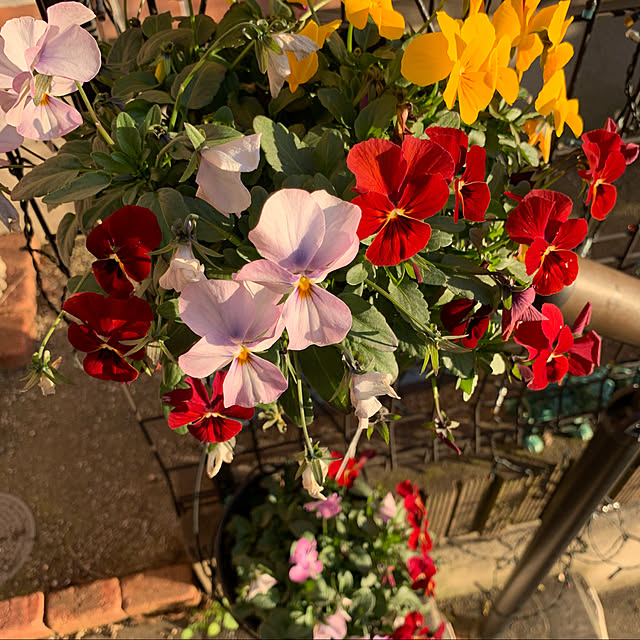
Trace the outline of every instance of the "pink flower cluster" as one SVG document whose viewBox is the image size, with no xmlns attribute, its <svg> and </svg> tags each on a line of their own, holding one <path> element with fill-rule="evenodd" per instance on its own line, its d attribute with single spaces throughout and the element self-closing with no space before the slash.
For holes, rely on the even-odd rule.
<svg viewBox="0 0 640 640">
<path fill-rule="evenodd" d="M 20 146 L 24 138 L 48 140 L 63 136 L 82 124 L 82 116 L 76 109 L 60 98 L 77 90 L 76 82 L 84 83 L 93 79 L 100 69 L 101 57 L 97 42 L 81 25 L 95 18 L 94 12 L 78 2 L 61 2 L 47 8 L 48 23 L 28 16 L 9 20 L 0 30 L 0 90 L 0 141 L 0 152 L 10 151 Z"/>
</svg>

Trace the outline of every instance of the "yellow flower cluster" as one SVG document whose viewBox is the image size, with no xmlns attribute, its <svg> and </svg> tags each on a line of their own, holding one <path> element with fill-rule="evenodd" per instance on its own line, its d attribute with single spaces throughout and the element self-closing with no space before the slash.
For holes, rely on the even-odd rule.
<svg viewBox="0 0 640 640">
<path fill-rule="evenodd" d="M 419 35 L 409 42 L 402 59 L 402 73 L 406 79 L 420 86 L 426 86 L 449 78 L 443 96 L 447 107 L 451 110 L 457 98 L 462 121 L 470 125 L 477 119 L 479 111 L 487 107 L 496 90 L 510 105 L 517 98 L 521 76 L 539 56 L 543 70 L 544 85 L 534 104 L 540 116 L 552 114 L 557 135 L 562 135 L 565 122 L 578 137 L 582 131 L 582 121 L 578 113 L 578 101 L 567 99 L 564 68 L 573 55 L 573 45 L 562 41 L 572 20 L 566 18 L 570 0 L 565 0 L 536 12 L 541 0 L 503 0 L 491 19 L 484 13 L 482 0 L 472 0 L 469 15 L 464 21 L 453 19 L 441 11 L 436 15 L 442 32 Z M 544 141 L 550 141 L 550 131 L 544 127 L 544 121 L 529 126 L 532 136 L 540 140 L 543 153 L 548 157 L 548 143 L 545 151 Z M 509 65 L 515 51 L 515 69 Z"/>
</svg>

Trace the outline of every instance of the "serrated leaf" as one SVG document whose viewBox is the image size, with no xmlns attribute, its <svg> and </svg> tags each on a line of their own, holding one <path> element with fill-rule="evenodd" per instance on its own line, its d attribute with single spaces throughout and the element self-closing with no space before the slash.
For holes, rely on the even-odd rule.
<svg viewBox="0 0 640 640">
<path fill-rule="evenodd" d="M 397 348 L 398 342 L 396 337 L 383 315 L 374 307 L 357 295 L 350 293 L 344 293 L 339 296 L 349 307 L 352 313 L 352 326 L 348 335 L 353 341 L 380 351 L 392 352 Z"/>
<path fill-rule="evenodd" d="M 388 290 L 391 297 L 412 316 L 424 325 L 428 323 L 430 316 L 429 307 L 418 285 L 415 281 L 404 278 L 398 286 L 390 280 Z M 403 314 L 407 321 L 415 326 L 414 319 Z M 418 329 L 421 327 L 414 327 Z"/>
</svg>

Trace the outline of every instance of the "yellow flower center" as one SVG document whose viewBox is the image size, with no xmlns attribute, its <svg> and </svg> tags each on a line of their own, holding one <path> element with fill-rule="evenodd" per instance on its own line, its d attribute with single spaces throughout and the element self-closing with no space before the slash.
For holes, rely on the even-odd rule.
<svg viewBox="0 0 640 640">
<path fill-rule="evenodd" d="M 404 215 L 405 211 L 402 209 L 398 208 L 394 208 L 392 211 L 388 212 L 386 221 L 387 223 L 395 219 L 399 216 L 400 216 Z"/>
<path fill-rule="evenodd" d="M 245 365 L 250 362 L 251 356 L 249 350 L 247 349 L 243 346 L 240 352 L 237 357 L 237 360 L 240 365 Z"/>
<path fill-rule="evenodd" d="M 44 93 L 40 102 L 40 106 L 48 106 L 50 102 L 50 99 L 48 94 L 46 93 Z"/>
<path fill-rule="evenodd" d="M 117 355 L 122 357 L 122 354 L 117 349 L 106 343 L 103 343 L 100 347 L 100 349 L 105 349 L 113 351 Z"/>
<path fill-rule="evenodd" d="M 309 297 L 313 295 L 312 283 L 306 276 L 302 276 L 298 282 L 298 294 L 300 298 L 305 298 Z"/>
</svg>

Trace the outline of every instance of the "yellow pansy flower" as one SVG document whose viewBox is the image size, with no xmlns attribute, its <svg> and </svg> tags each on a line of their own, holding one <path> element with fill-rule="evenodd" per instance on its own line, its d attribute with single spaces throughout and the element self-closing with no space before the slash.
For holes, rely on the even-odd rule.
<svg viewBox="0 0 640 640">
<path fill-rule="evenodd" d="M 555 130 L 557 135 L 561 136 L 564 130 L 564 124 L 568 125 L 576 137 L 581 136 L 583 129 L 583 121 L 579 114 L 579 104 L 577 99 L 567 99 L 564 70 L 558 70 L 544 85 L 536 99 L 535 106 L 538 113 L 543 116 L 553 113 Z"/>
<path fill-rule="evenodd" d="M 290 88 L 291 93 L 294 93 L 300 85 L 305 83 L 311 79 L 318 69 L 318 57 L 316 51 L 299 61 L 293 52 L 286 51 L 290 69 L 290 74 L 286 78 Z M 326 25 L 319 25 L 313 21 L 308 22 L 298 35 L 305 36 L 317 44 L 318 48 L 322 48 L 326 40 L 341 24 L 341 20 L 336 20 Z"/>
<path fill-rule="evenodd" d="M 391 0 L 343 0 L 347 20 L 357 29 L 364 29 L 366 25 L 368 17 L 371 16 L 378 29 L 381 36 L 390 39 L 400 39 L 404 33 L 405 27 L 405 20 L 401 13 L 393 9 Z"/>
<path fill-rule="evenodd" d="M 542 118 L 534 118 L 526 120 L 522 127 L 523 131 L 528 135 L 528 143 L 533 146 L 538 145 L 543 158 L 547 164 L 549 160 L 551 147 L 551 141 L 553 129 L 546 119 Z"/>
<path fill-rule="evenodd" d="M 543 9 L 535 17 L 536 23 L 546 29 L 550 45 L 546 49 L 542 56 L 543 78 L 545 82 L 566 66 L 572 57 L 574 51 L 571 43 L 562 41 L 573 18 L 565 19 L 571 0 L 563 0 L 557 5 Z"/>
</svg>

